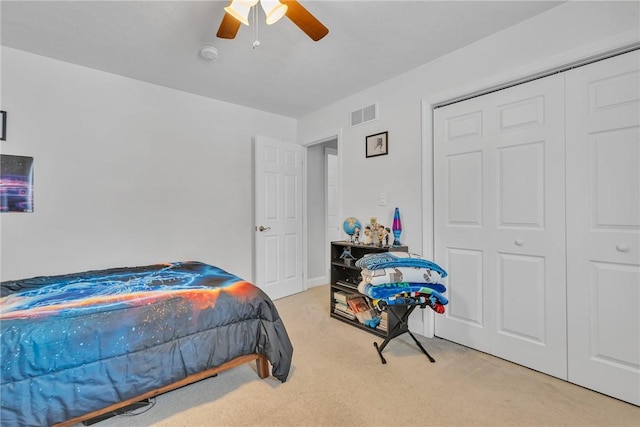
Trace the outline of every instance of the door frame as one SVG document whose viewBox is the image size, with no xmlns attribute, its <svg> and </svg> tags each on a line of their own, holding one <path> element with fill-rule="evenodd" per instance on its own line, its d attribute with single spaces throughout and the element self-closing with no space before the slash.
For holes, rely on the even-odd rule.
<svg viewBox="0 0 640 427">
<path fill-rule="evenodd" d="M 328 170 L 328 163 L 329 155 L 335 155 L 338 163 L 337 170 L 338 170 L 337 187 L 337 198 L 336 203 L 337 207 L 337 211 L 336 215 L 340 218 L 342 210 L 342 194 L 341 187 L 342 185 L 340 171 L 340 157 L 337 148 L 336 149 L 325 147 L 324 150 L 324 154 L 325 174 Z M 328 219 L 329 215 L 328 206 L 328 174 L 325 177 L 325 219 Z M 325 254 L 330 254 L 331 242 L 329 235 L 328 227 L 325 228 Z M 326 256 L 325 268 L 327 275 L 327 282 L 330 282 L 330 257 Z"/>
<path fill-rule="evenodd" d="M 523 67 L 513 69 L 490 78 L 486 78 L 455 89 L 442 92 L 421 100 L 422 130 L 421 140 L 422 198 L 423 256 L 429 259 L 433 259 L 435 251 L 434 232 L 434 214 L 433 137 L 434 126 L 433 119 L 433 113 L 434 109 L 448 104 L 502 89 L 549 75 L 562 70 L 596 61 L 632 50 L 640 48 L 640 43 L 636 31 L 631 31 L 621 35 L 603 40 L 589 45 L 574 49 L 559 55 L 535 62 Z M 420 334 L 426 337 L 431 338 L 435 336 L 435 313 L 430 310 L 421 310 L 423 318 L 423 330 Z"/>
<path fill-rule="evenodd" d="M 337 141 L 338 172 L 342 177 L 342 130 L 340 127 L 336 132 L 327 136 L 312 140 L 301 144 L 305 149 L 305 190 L 303 196 L 303 213 L 305 220 L 305 224 L 307 224 L 308 212 L 308 196 L 307 185 L 308 179 L 307 175 L 308 171 L 307 162 L 307 149 L 312 146 L 325 143 L 333 140 Z M 305 276 L 305 289 L 319 284 L 314 283 L 310 285 L 308 275 L 308 243 L 307 226 L 305 225 L 303 236 L 303 246 L 305 250 L 303 257 L 303 261 Z M 342 216 L 342 191 L 340 191 L 340 196 L 338 215 Z M 330 242 L 326 242 L 327 248 L 327 263 L 329 260 L 329 254 Z M 328 240 L 328 235 L 325 229 L 325 239 Z M 326 216 L 326 207 L 325 209 L 325 218 Z"/>
</svg>

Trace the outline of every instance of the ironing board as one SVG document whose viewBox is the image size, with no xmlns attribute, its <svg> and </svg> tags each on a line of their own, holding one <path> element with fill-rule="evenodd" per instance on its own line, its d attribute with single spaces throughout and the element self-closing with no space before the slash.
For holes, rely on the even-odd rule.
<svg viewBox="0 0 640 427">
<path fill-rule="evenodd" d="M 405 333 L 409 334 L 420 349 L 427 357 L 431 363 L 435 363 L 435 359 L 430 355 L 414 335 L 409 331 L 408 324 L 409 315 L 417 308 L 424 309 L 430 305 L 427 303 L 412 303 L 388 305 L 383 301 L 379 301 L 377 306 L 379 310 L 385 311 L 394 317 L 397 322 L 384 340 L 379 346 L 377 342 L 374 342 L 374 346 L 379 354 L 382 364 L 387 364 L 386 360 L 382 354 L 383 350 L 391 340 Z M 389 309 L 392 307 L 405 307 L 405 309 L 401 316 L 393 309 Z"/>
</svg>

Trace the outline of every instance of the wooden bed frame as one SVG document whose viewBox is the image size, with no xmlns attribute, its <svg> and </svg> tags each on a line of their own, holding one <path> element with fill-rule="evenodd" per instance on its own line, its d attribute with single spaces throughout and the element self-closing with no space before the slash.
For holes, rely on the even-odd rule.
<svg viewBox="0 0 640 427">
<path fill-rule="evenodd" d="M 179 381 L 142 394 L 126 400 L 66 421 L 54 425 L 60 427 L 66 427 L 104 415 L 143 400 L 154 397 L 167 392 L 218 374 L 219 373 L 236 367 L 255 360 L 257 369 L 258 376 L 262 379 L 266 378 L 270 375 L 268 359 L 265 356 L 257 354 L 251 354 L 236 358 L 217 367 L 191 375 Z"/>
</svg>

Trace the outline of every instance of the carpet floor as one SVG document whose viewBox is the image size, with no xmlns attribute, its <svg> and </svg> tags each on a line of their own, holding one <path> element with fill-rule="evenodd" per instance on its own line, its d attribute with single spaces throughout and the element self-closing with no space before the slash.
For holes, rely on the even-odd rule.
<svg viewBox="0 0 640 427">
<path fill-rule="evenodd" d="M 257 376 L 254 363 L 248 364 L 157 397 L 154 405 L 139 415 L 120 415 L 98 423 L 96 427 L 155 426 L 378 426 L 393 427 L 413 426 L 640 426 L 640 408 L 564 381 L 439 338 L 417 337 L 437 362 L 431 364 L 407 334 L 394 339 L 383 351 L 388 364 L 382 365 L 372 342 L 382 339 L 329 317 L 329 286 L 319 286 L 275 302 L 294 346 L 293 366 L 286 384 L 271 377 L 261 381 Z"/>
</svg>

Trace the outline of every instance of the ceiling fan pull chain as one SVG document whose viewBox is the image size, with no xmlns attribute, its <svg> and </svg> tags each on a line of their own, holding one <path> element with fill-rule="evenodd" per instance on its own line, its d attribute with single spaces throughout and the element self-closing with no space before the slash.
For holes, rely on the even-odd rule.
<svg viewBox="0 0 640 427">
<path fill-rule="evenodd" d="M 261 45 L 260 44 L 258 32 L 258 26 L 259 24 L 257 15 L 258 13 L 257 7 L 253 7 L 252 12 L 252 16 L 253 20 L 254 36 L 253 49 Z"/>
</svg>

